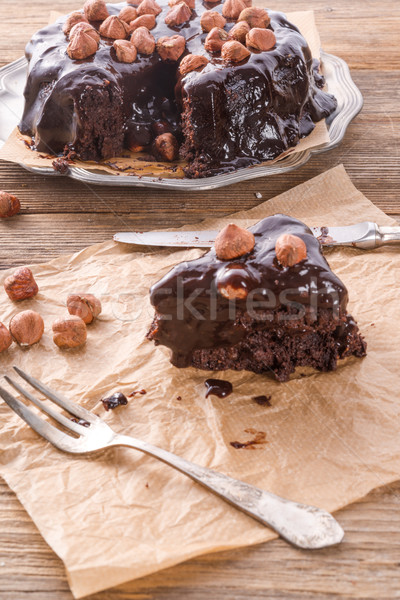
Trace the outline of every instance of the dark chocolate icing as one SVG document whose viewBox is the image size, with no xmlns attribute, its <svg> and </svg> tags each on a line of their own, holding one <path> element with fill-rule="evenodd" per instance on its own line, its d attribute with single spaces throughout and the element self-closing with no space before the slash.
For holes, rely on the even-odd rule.
<svg viewBox="0 0 400 600">
<path fill-rule="evenodd" d="M 177 27 L 168 27 L 164 20 L 169 8 L 166 0 L 159 0 L 162 9 L 152 33 L 156 39 L 180 33 L 187 39 L 185 53 L 205 54 L 210 62 L 201 72 L 192 72 L 180 79 L 177 74 L 178 62 L 163 62 L 156 51 L 151 56 L 139 55 L 133 64 L 119 63 L 110 40 L 102 38 L 96 55 L 81 61 L 70 59 L 66 52 L 68 41 L 62 30 L 65 16 L 35 34 L 25 50 L 29 63 L 29 73 L 25 91 L 25 107 L 20 127 L 22 133 L 32 136 L 36 150 L 62 155 L 66 146 L 84 160 L 98 160 L 122 153 L 124 147 L 139 146 L 149 148 L 155 136 L 166 131 L 172 131 L 182 143 L 182 156 L 196 163 L 193 169 L 189 166 L 187 174 L 194 177 L 232 169 L 275 157 L 310 133 L 315 122 L 329 115 L 337 107 L 334 98 L 321 90 L 323 79 L 318 73 L 318 61 L 313 61 L 307 44 L 296 28 L 288 22 L 282 13 L 270 11 L 271 25 L 277 39 L 276 48 L 267 52 L 254 52 L 240 65 L 228 65 L 218 56 L 207 53 L 204 47 L 205 34 L 200 27 L 200 16 L 208 8 L 222 12 L 222 5 L 196 1 L 196 8 L 189 22 Z M 127 3 L 106 5 L 110 14 L 118 14 Z M 182 133 L 181 120 L 182 106 L 185 110 Z M 226 31 L 233 27 L 233 22 L 226 25 Z M 101 23 L 91 23 L 98 28 Z"/>
<path fill-rule="evenodd" d="M 337 328 L 337 344 L 346 345 L 346 337 L 354 328 L 355 322 L 346 318 L 348 295 L 346 287 L 332 271 L 322 253 L 320 245 L 308 227 L 297 219 L 282 214 L 278 214 L 264 219 L 249 229 L 255 235 L 255 246 L 252 253 L 230 261 L 218 260 L 214 248 L 198 259 L 178 264 L 158 282 L 152 286 L 150 293 L 151 302 L 156 311 L 156 318 L 148 337 L 172 349 L 172 362 L 178 366 L 190 365 L 191 353 L 197 349 L 215 348 L 236 344 L 246 336 L 246 329 L 243 325 L 243 319 L 236 319 L 238 313 L 252 319 L 259 319 L 259 328 L 272 328 L 297 335 L 303 331 L 313 330 L 322 312 L 333 322 L 333 329 Z M 293 234 L 303 239 L 307 248 L 307 258 L 292 267 L 282 267 L 276 259 L 275 246 L 276 239 L 283 233 Z M 218 292 L 218 284 L 221 280 L 225 285 L 228 281 L 233 288 L 245 288 L 248 294 L 245 299 L 232 301 L 227 299 Z M 275 320 L 278 314 L 285 317 L 280 321 Z"/>
</svg>

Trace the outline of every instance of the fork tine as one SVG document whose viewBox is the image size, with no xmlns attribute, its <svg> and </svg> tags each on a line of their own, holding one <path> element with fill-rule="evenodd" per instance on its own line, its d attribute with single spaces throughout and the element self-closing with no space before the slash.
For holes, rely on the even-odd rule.
<svg viewBox="0 0 400 600">
<path fill-rule="evenodd" d="M 53 409 L 51 405 L 47 405 L 38 399 L 16 382 L 8 376 L 4 376 L 5 380 L 19 392 L 29 400 L 36 406 L 51 417 L 62 425 L 67 429 L 71 430 L 80 435 L 85 435 L 85 428 L 75 423 L 57 411 Z"/>
<path fill-rule="evenodd" d="M 79 417 L 91 423 L 99 420 L 99 418 L 95 415 L 81 406 L 76 404 L 57 394 L 48 387 L 33 377 L 27 374 L 18 367 L 14 366 L 14 370 L 26 381 L 33 387 L 55 403 L 56 404 L 74 416 Z"/>
<path fill-rule="evenodd" d="M 12 410 L 17 414 L 36 432 L 61 450 L 66 450 L 72 441 L 77 441 L 73 438 L 72 438 L 44 420 L 37 415 L 7 391 L 0 386 L 0 395 Z"/>
</svg>

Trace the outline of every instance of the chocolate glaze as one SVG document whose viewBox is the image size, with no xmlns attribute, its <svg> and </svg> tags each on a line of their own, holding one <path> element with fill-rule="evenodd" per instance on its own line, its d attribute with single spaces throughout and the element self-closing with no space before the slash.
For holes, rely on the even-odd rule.
<svg viewBox="0 0 400 600">
<path fill-rule="evenodd" d="M 206 397 L 207 399 L 210 395 L 214 395 L 220 398 L 224 398 L 231 394 L 233 390 L 232 384 L 228 381 L 217 379 L 208 379 L 205 381 L 206 391 Z"/>
<path fill-rule="evenodd" d="M 318 61 L 313 61 L 306 42 L 296 28 L 287 21 L 283 14 L 270 11 L 271 25 L 277 39 L 276 47 L 268 52 L 254 53 L 243 63 L 234 67 L 222 62 L 220 56 L 207 53 L 204 47 L 205 34 L 200 27 L 200 16 L 208 8 L 222 12 L 222 5 L 196 1 L 196 8 L 189 22 L 177 27 L 168 27 L 164 20 L 169 8 L 166 0 L 158 0 L 163 9 L 152 32 L 155 39 L 180 33 L 187 41 L 185 53 L 205 54 L 210 62 L 201 72 L 191 72 L 182 79 L 177 76 L 178 62 L 163 62 L 156 51 L 150 56 L 140 55 L 133 64 L 119 63 L 110 40 L 102 38 L 96 55 L 80 61 L 70 59 L 66 52 L 68 40 L 62 31 L 65 16 L 35 34 L 25 50 L 29 63 L 29 72 L 25 93 L 25 107 L 20 126 L 21 133 L 33 136 L 35 150 L 62 155 L 66 146 L 84 160 L 98 160 L 122 153 L 124 147 L 140 146 L 149 149 L 155 136 L 165 131 L 172 131 L 182 143 L 182 156 L 195 163 L 186 170 L 189 176 L 195 177 L 233 169 L 274 157 L 295 144 L 314 128 L 314 123 L 330 114 L 337 107 L 334 98 L 321 90 L 323 79 L 318 73 Z M 119 14 L 125 3 L 107 5 L 110 14 Z M 181 125 L 181 108 L 184 108 L 183 131 Z M 226 31 L 233 27 L 233 22 L 226 25 Z M 100 23 L 91 22 L 97 29 Z"/>
</svg>

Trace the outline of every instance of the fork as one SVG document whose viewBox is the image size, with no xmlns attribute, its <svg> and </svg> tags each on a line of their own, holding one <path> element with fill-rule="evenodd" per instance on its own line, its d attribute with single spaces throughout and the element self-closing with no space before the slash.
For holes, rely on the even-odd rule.
<svg viewBox="0 0 400 600">
<path fill-rule="evenodd" d="M 5 376 L 6 381 L 24 397 L 63 427 L 64 431 L 44 420 L 35 412 L 5 389 L 0 386 L 0 395 L 12 410 L 16 413 L 34 430 L 61 451 L 74 454 L 86 454 L 112 447 L 121 446 L 129 447 L 143 452 L 171 466 L 192 479 L 251 517 L 274 530 L 287 541 L 302 549 L 317 549 L 337 544 L 343 539 L 344 533 L 341 527 L 331 514 L 316 507 L 294 502 L 218 472 L 192 463 L 172 453 L 141 440 L 114 432 L 100 417 L 55 392 L 35 378 L 14 366 L 16 373 L 31 386 L 72 416 L 87 422 L 80 424 L 63 415 L 50 403 L 45 403 L 8 376 Z"/>
</svg>

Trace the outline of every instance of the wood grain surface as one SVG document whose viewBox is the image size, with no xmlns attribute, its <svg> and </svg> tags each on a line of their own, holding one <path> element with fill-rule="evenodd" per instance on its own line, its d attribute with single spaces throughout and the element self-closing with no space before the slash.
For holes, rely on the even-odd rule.
<svg viewBox="0 0 400 600">
<path fill-rule="evenodd" d="M 47 178 L 29 173 L 17 165 L 0 161 L 0 188 L 16 193 L 22 201 L 22 213 L 14 219 L 0 223 L 0 269 L 31 262 L 43 262 L 62 253 L 68 253 L 109 238 L 114 232 L 127 226 L 140 230 L 193 223 L 212 214 L 220 216 L 251 207 L 321 173 L 342 162 L 354 183 L 367 197 L 388 214 L 400 218 L 400 0 L 274 0 L 270 8 L 287 11 L 314 9 L 324 49 L 345 58 L 351 69 L 352 76 L 364 95 L 364 109 L 350 126 L 343 144 L 334 151 L 314 157 L 302 168 L 289 174 L 255 180 L 211 192 L 188 193 L 140 189 L 87 186 L 62 177 Z M 283 600 L 355 599 L 376 600 L 400 598 L 400 483 L 373 492 L 361 501 L 336 514 L 346 532 L 345 540 L 339 547 L 313 553 L 297 550 L 280 540 L 250 548 L 205 556 L 109 591 L 91 596 L 89 600 L 179 600 L 183 599 L 242 600 L 267 598 Z M 48 547 L 16 498 L 4 482 L 0 482 L 0 600 L 72 600 L 62 563 Z M 81 2 L 54 0 L 0 0 L 0 67 L 20 57 L 31 34 L 47 23 L 50 10 L 68 12 L 81 6 Z M 256 191 L 262 194 L 262 201 L 255 196 Z"/>
</svg>

